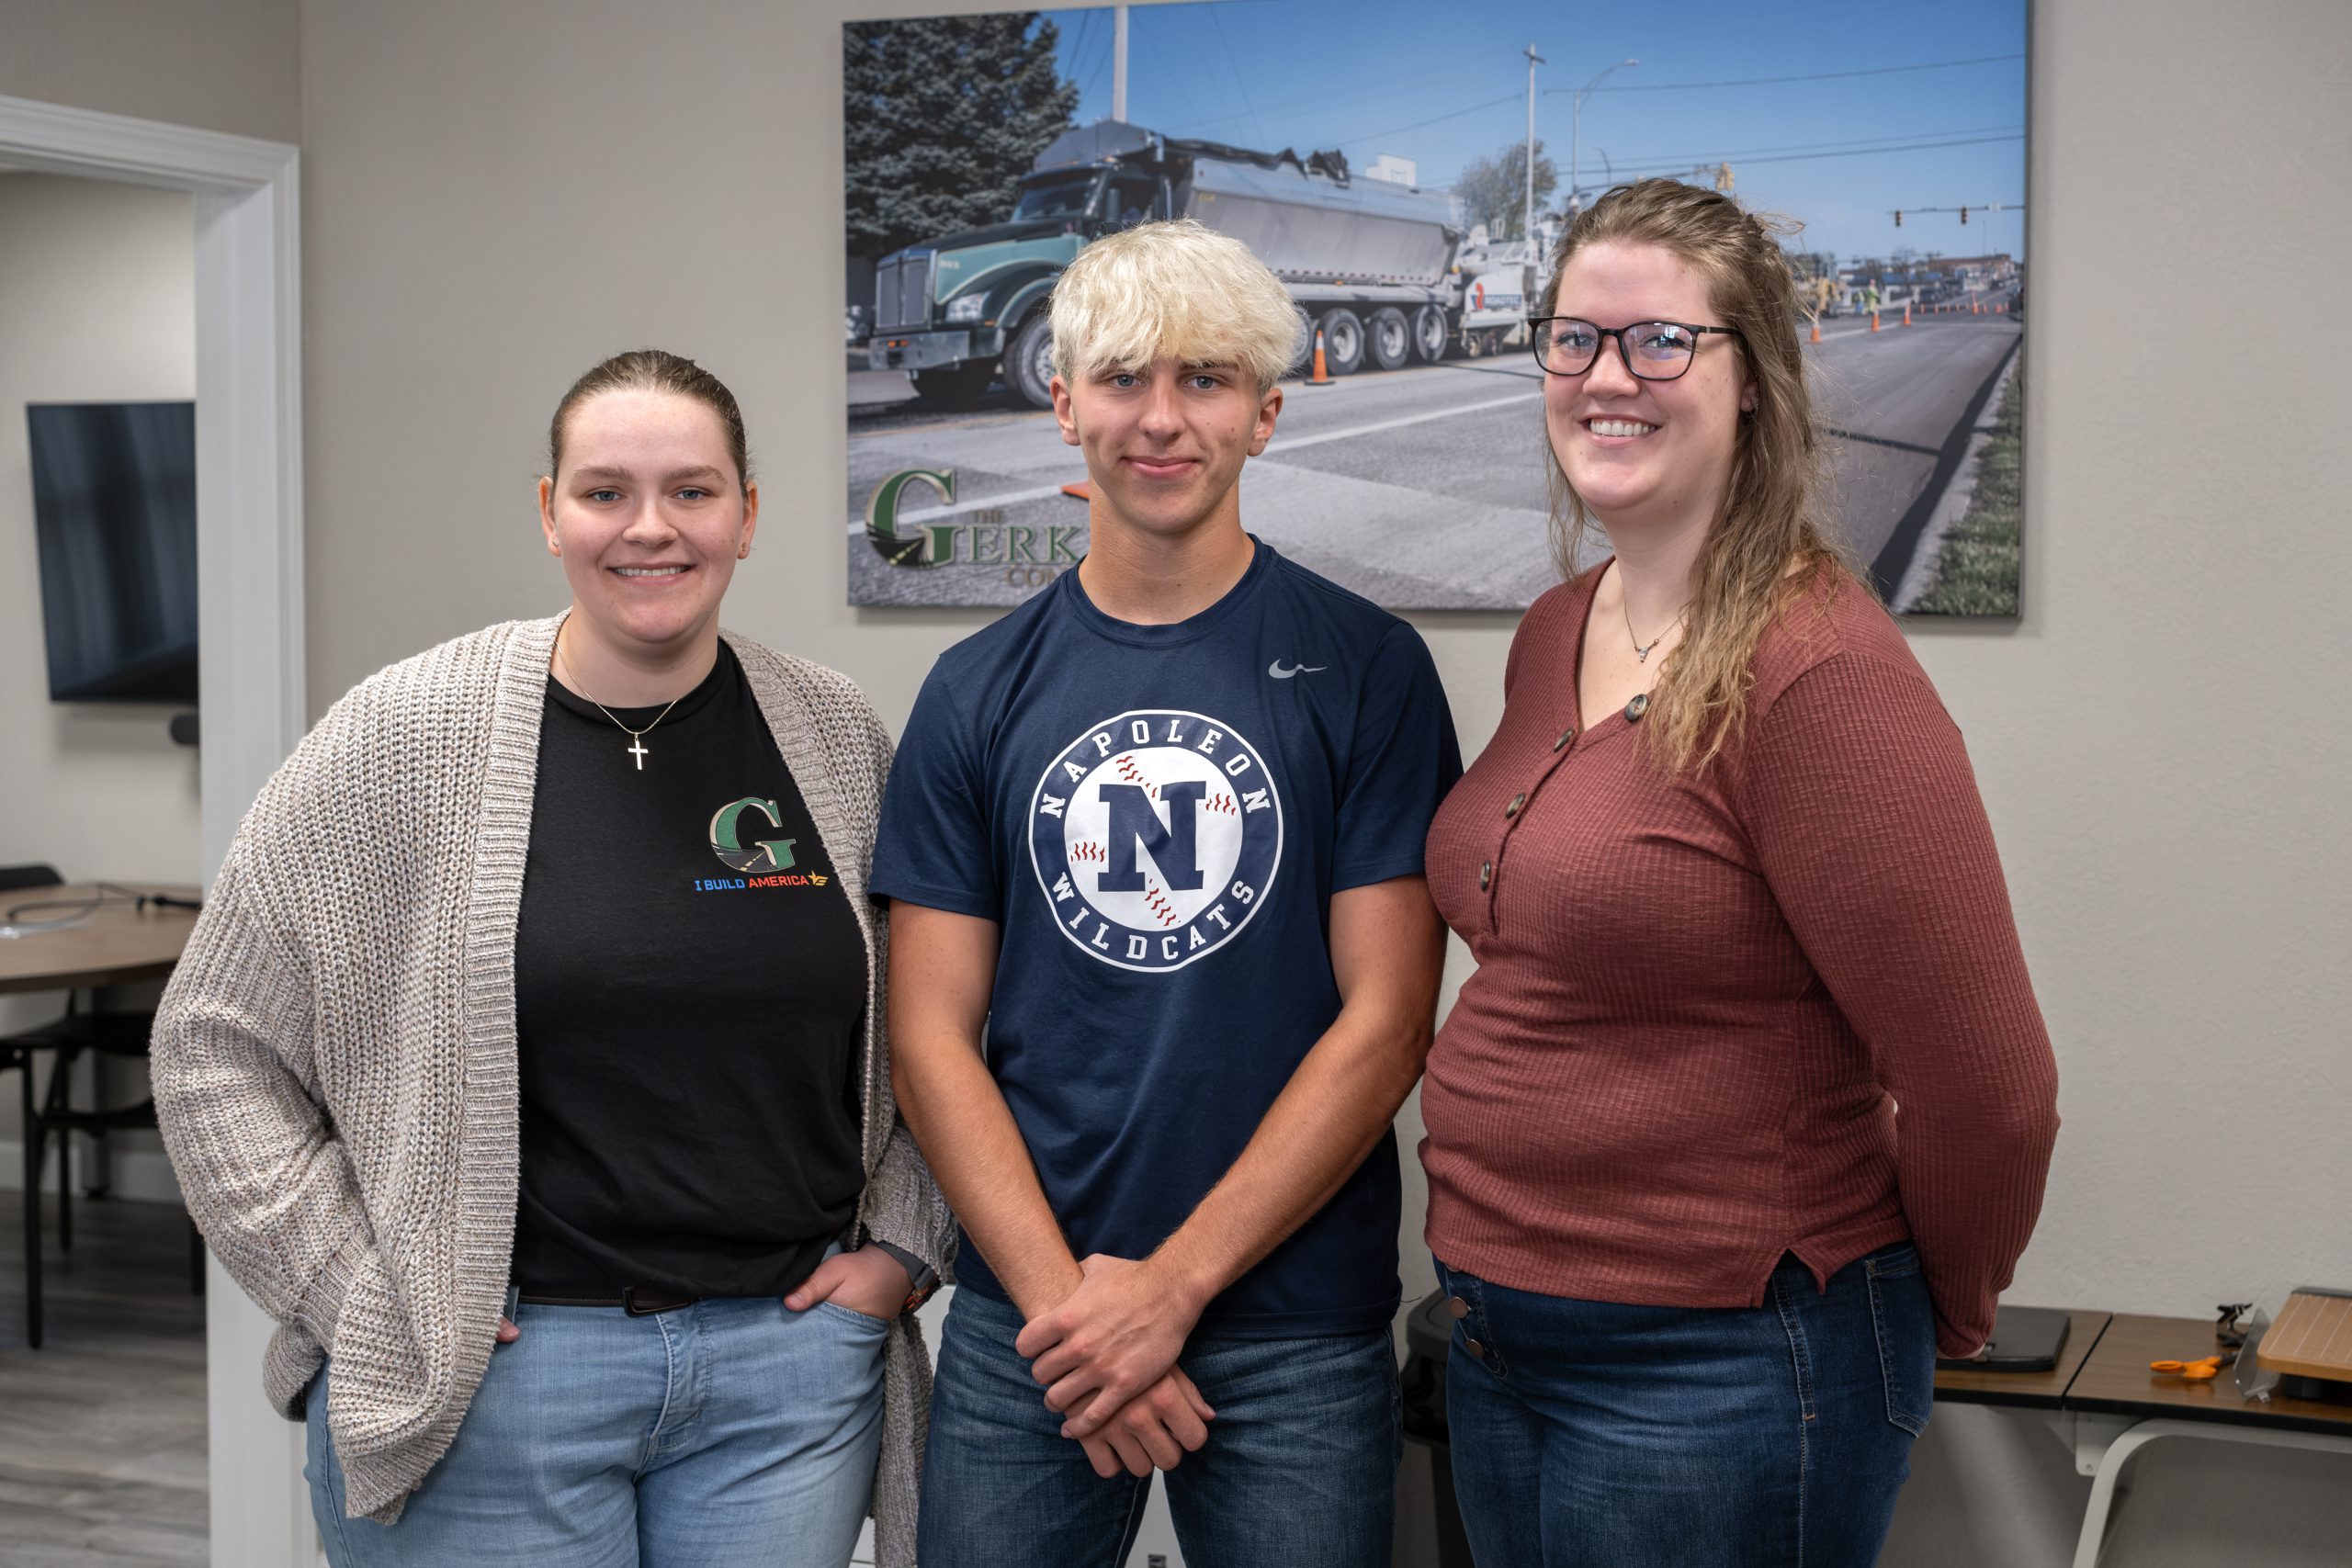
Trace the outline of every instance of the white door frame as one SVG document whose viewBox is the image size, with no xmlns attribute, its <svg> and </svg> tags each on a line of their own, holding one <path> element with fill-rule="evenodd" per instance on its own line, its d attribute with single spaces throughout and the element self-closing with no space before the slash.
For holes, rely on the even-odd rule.
<svg viewBox="0 0 2352 1568">
<path fill-rule="evenodd" d="M 41 172 L 113 179 L 191 192 L 195 197 L 201 827 L 206 877 L 217 870 L 245 807 L 305 730 L 298 149 L 291 145 L 0 96 L 0 162 Z M 301 1428 L 278 1419 L 263 1400 L 259 1374 L 271 1324 L 214 1261 L 209 1265 L 208 1320 L 210 1561 L 247 1568 L 304 1568 L 319 1557 L 300 1472 Z"/>
</svg>

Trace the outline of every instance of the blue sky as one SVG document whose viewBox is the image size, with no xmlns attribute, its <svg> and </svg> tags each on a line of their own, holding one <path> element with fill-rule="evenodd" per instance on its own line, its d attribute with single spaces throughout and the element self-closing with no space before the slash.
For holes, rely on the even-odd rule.
<svg viewBox="0 0 2352 1568">
<path fill-rule="evenodd" d="M 1537 69 L 1536 134 L 1567 178 L 1573 90 L 1615 62 L 1634 58 L 1585 99 L 1580 143 L 1585 185 L 1599 188 L 1605 171 L 1664 173 L 1729 161 L 1743 201 L 1803 219 L 1806 249 L 1884 256 L 1900 245 L 1948 254 L 2023 252 L 2026 0 L 1980 0 L 1954 6 L 1861 0 L 1797 0 L 1776 6 L 1714 0 L 1577 6 L 1505 0 L 1212 0 L 1130 9 L 1129 119 L 1161 131 L 1268 149 L 1340 147 L 1359 168 L 1383 152 L 1416 160 L 1423 185 L 1445 186 L 1464 164 L 1524 137 L 1528 42 L 1548 62 Z M 1080 123 L 1108 116 L 1112 100 L 1112 12 L 1097 8 L 1055 12 L 1063 72 L 1081 85 Z M 1917 208 L 1971 206 L 1970 224 Z M 1682 85 L 1790 77 L 1817 79 L 1687 88 Z M 1890 213 L 1910 208 L 1899 231 Z"/>
</svg>

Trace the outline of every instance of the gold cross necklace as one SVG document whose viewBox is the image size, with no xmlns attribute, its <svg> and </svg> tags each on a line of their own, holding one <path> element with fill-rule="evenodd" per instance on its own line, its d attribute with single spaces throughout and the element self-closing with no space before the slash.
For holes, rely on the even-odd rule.
<svg viewBox="0 0 2352 1568">
<path fill-rule="evenodd" d="M 587 692 L 570 665 L 559 635 L 556 645 L 556 655 L 572 686 L 607 718 L 631 738 L 632 745 L 625 750 L 635 757 L 636 771 L 642 771 L 649 750 L 642 745 L 642 737 L 661 722 L 683 697 L 673 698 L 650 723 L 639 729 L 631 729 Z"/>
</svg>

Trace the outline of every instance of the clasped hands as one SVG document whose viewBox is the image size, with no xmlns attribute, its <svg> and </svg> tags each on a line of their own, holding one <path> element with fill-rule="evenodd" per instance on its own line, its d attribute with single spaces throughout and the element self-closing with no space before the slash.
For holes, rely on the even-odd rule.
<svg viewBox="0 0 2352 1568">
<path fill-rule="evenodd" d="M 1214 1412 L 1176 1361 L 1205 1303 L 1155 1264 L 1096 1254 L 1081 1260 L 1081 1284 L 1057 1306 L 1031 1320 L 1015 1339 L 1016 1353 L 1031 1360 L 1034 1379 L 1046 1387 L 1045 1404 L 1067 1417 L 1061 1434 L 1080 1442 L 1098 1474 L 1108 1479 L 1124 1471 L 1138 1477 L 1177 1466 L 1184 1454 L 1203 1447 Z"/>
</svg>

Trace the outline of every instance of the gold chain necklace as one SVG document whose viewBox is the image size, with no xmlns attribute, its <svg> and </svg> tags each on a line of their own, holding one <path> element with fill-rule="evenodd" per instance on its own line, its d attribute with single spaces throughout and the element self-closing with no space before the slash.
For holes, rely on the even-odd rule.
<svg viewBox="0 0 2352 1568">
<path fill-rule="evenodd" d="M 643 746 L 641 738 L 658 725 L 684 696 L 673 698 L 650 723 L 639 729 L 630 729 L 584 689 L 570 665 L 559 635 L 556 644 L 556 655 L 572 686 L 607 718 L 631 738 L 632 745 L 625 750 L 635 757 L 636 771 L 642 771 L 649 750 Z"/>
<path fill-rule="evenodd" d="M 1621 579 L 1621 614 L 1623 617 L 1629 637 L 1638 662 L 1645 664 L 1647 657 L 1683 619 L 1688 608 L 1688 602 L 1678 610 L 1674 617 L 1648 645 L 1643 645 L 1634 633 L 1630 621 L 1630 615 Z"/>
</svg>

